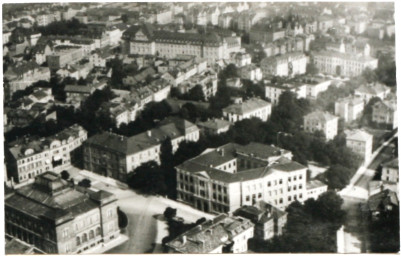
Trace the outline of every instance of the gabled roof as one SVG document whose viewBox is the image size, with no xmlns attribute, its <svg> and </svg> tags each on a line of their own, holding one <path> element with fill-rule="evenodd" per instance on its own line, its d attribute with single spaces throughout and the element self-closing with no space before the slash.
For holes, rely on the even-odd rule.
<svg viewBox="0 0 401 256">
<path fill-rule="evenodd" d="M 355 129 L 357 130 L 346 130 L 345 132 L 347 141 L 348 140 L 363 141 L 363 142 L 372 141 L 374 136 L 365 131 L 360 129 Z"/>
</svg>

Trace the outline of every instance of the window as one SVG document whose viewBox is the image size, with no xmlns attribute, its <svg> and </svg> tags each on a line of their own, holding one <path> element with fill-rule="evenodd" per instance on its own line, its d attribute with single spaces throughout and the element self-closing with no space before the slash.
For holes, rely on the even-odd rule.
<svg viewBox="0 0 401 256">
<path fill-rule="evenodd" d="M 281 183 L 283 182 L 281 178 L 279 181 L 279 184 L 283 184 Z"/>
<path fill-rule="evenodd" d="M 250 196 L 246 196 L 246 201 L 250 201 Z"/>
<path fill-rule="evenodd" d="M 82 237 L 82 243 L 84 243 L 88 241 L 88 237 L 86 233 L 84 233 Z"/>
<path fill-rule="evenodd" d="M 102 235 L 101 234 L 101 229 L 102 228 L 98 227 L 96 229 L 96 236 Z"/>
<path fill-rule="evenodd" d="M 288 201 L 291 201 L 291 196 L 289 196 L 288 199 Z"/>
<path fill-rule="evenodd" d="M 93 239 L 94 237 L 94 232 L 92 229 L 89 233 L 89 239 Z"/>
<path fill-rule="evenodd" d="M 68 228 L 65 228 L 62 233 L 62 237 L 65 238 L 68 236 Z"/>
<path fill-rule="evenodd" d="M 267 184 L 268 188 L 269 186 L 270 188 L 271 184 L 270 180 Z"/>
<path fill-rule="evenodd" d="M 109 209 L 107 213 L 108 218 L 109 217 L 112 217 L 112 209 Z"/>
<path fill-rule="evenodd" d="M 76 244 L 78 247 L 81 243 L 81 240 L 79 236 L 77 237 L 76 238 Z"/>
</svg>

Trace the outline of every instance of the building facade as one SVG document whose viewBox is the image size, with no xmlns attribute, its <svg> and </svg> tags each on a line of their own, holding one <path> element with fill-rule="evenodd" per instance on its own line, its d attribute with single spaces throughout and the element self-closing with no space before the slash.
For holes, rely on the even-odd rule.
<svg viewBox="0 0 401 256">
<path fill-rule="evenodd" d="M 68 181 L 63 180 L 60 176 L 52 172 L 46 172 L 36 177 L 35 182 L 16 190 L 5 197 L 5 233 L 33 245 L 43 251 L 50 254 L 78 254 L 96 246 L 100 247 L 106 243 L 119 237 L 120 233 L 118 221 L 116 198 L 113 194 L 102 190 L 96 192 L 90 189 L 86 190 L 75 186 Z"/>
<path fill-rule="evenodd" d="M 253 117 L 257 117 L 263 121 L 267 121 L 271 114 L 271 103 L 265 101 L 258 98 L 252 98 L 248 100 L 240 103 L 236 103 L 229 106 L 223 109 L 223 114 L 224 118 L 225 118 L 231 122 L 235 122 L 240 121 L 244 119 L 248 119 Z"/>
<path fill-rule="evenodd" d="M 161 144 L 165 139 L 170 138 L 172 143 L 173 153 L 177 150 L 180 142 L 185 141 L 198 141 L 199 137 L 199 128 L 194 124 L 182 119 L 175 119 L 166 120 L 156 128 L 147 131 L 131 137 L 127 137 L 107 132 L 95 135 L 88 139 L 84 145 L 84 168 L 102 175 L 123 181 L 127 180 L 127 174 L 144 163 L 150 161 L 160 162 L 160 148 Z"/>
<path fill-rule="evenodd" d="M 35 140 L 28 138 L 12 143 L 8 148 L 6 160 L 7 166 L 8 176 L 13 178 L 16 183 L 26 182 L 47 171 L 60 171 L 71 164 L 72 155 L 82 144 L 87 138 L 87 132 L 79 125 L 76 124 L 52 136 Z"/>
<path fill-rule="evenodd" d="M 364 109 L 364 101 L 362 98 L 358 97 L 354 97 L 350 96 L 345 98 L 340 99 L 335 102 L 335 115 L 339 116 L 345 120 L 345 122 L 350 122 L 357 119 L 362 113 Z"/>
<path fill-rule="evenodd" d="M 338 121 L 338 117 L 331 115 L 330 113 L 317 110 L 305 116 L 304 117 L 304 130 L 307 132 L 313 133 L 317 131 L 321 131 L 324 135 L 326 139 L 326 140 L 330 140 L 334 138 L 337 134 Z"/>
<path fill-rule="evenodd" d="M 174 253 L 183 253 L 187 254 L 192 253 L 239 253 L 244 253 L 248 251 L 248 240 L 254 236 L 254 224 L 250 221 L 241 217 L 231 217 L 225 214 L 221 214 L 213 219 L 198 225 L 175 238 L 166 244 L 169 249 L 169 252 Z"/>
<path fill-rule="evenodd" d="M 232 212 L 244 205 L 253 205 L 258 201 L 262 200 L 282 210 L 295 200 L 302 202 L 306 199 L 306 167 L 290 160 L 292 156 L 291 152 L 279 148 L 252 142 L 246 146 L 230 143 L 217 148 L 207 150 L 197 157 L 191 159 L 176 167 L 177 171 L 177 194 L 178 200 L 186 203 L 202 211 L 215 213 Z"/>
<path fill-rule="evenodd" d="M 392 100 L 386 100 L 382 101 L 379 101 L 374 104 L 372 108 L 373 108 L 372 115 L 372 121 L 378 124 L 383 124 L 388 126 L 392 128 L 393 129 L 397 127 L 398 127 L 397 109 L 397 105 L 396 101 Z"/>
<path fill-rule="evenodd" d="M 399 180 L 399 166 L 398 157 L 396 158 L 384 163 L 382 166 L 382 169 L 381 180 L 384 181 L 398 184 Z"/>
<path fill-rule="evenodd" d="M 292 52 L 288 53 L 278 56 L 274 56 L 268 57 L 262 60 L 260 64 L 261 69 L 264 76 L 272 75 L 279 76 L 290 76 L 300 74 L 306 74 L 306 67 L 309 59 L 306 55 L 301 52 Z"/>
</svg>

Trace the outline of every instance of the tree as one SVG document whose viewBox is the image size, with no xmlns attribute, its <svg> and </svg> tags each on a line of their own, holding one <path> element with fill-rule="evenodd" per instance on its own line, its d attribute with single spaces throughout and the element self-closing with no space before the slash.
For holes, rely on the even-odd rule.
<svg viewBox="0 0 401 256">
<path fill-rule="evenodd" d="M 65 170 L 64 169 L 61 173 L 61 178 L 65 180 L 68 180 L 70 176 L 69 172 Z"/>
<path fill-rule="evenodd" d="M 79 182 L 78 181 L 78 185 L 86 188 L 90 188 L 91 186 L 91 180 L 90 180 L 86 178 L 85 178 Z"/>
<path fill-rule="evenodd" d="M 330 167 L 325 173 L 325 177 L 327 182 L 330 189 L 342 189 L 348 185 L 351 178 L 355 171 L 354 171 L 339 164 L 335 164 L 337 165 L 330 166 Z"/>
<path fill-rule="evenodd" d="M 119 208 L 121 207 L 117 207 L 118 221 L 118 225 L 120 229 L 123 229 L 127 227 L 128 225 L 128 218 L 126 214 Z"/>
<path fill-rule="evenodd" d="M 159 165 L 154 161 L 149 161 L 136 168 L 133 172 L 129 173 L 127 182 L 130 187 L 139 191 L 145 194 L 149 194 L 153 195 L 156 194 L 165 195 L 166 187 L 164 178 L 164 174 Z"/>
<path fill-rule="evenodd" d="M 161 169 L 163 170 L 164 174 L 164 178 L 167 190 L 167 192 L 168 196 L 172 198 L 176 198 L 176 169 L 174 168 L 173 159 L 173 152 L 171 140 L 168 136 L 161 144 L 160 149 L 160 153 Z"/>
<path fill-rule="evenodd" d="M 366 68 L 362 73 L 362 77 L 367 81 L 365 82 L 372 83 L 377 81 L 377 76 L 375 72 L 375 71 L 370 68 Z"/>
<path fill-rule="evenodd" d="M 316 65 L 312 62 L 311 62 L 307 64 L 306 69 L 306 73 L 311 75 L 315 75 L 319 73 L 319 70 Z"/>
<path fill-rule="evenodd" d="M 197 85 L 191 89 L 190 89 L 186 98 L 188 99 L 186 100 L 201 101 L 205 101 L 205 94 L 204 94 L 202 86 L 198 84 L 199 85 Z"/>
<path fill-rule="evenodd" d="M 164 212 L 163 214 L 166 219 L 171 219 L 175 217 L 176 217 L 177 213 L 177 209 L 169 207 L 167 207 Z"/>
<path fill-rule="evenodd" d="M 368 223 L 370 248 L 370 251 L 376 253 L 395 253 L 399 252 L 400 248 L 400 226 L 399 211 L 399 207 L 394 207 L 390 210 L 386 211 L 382 211 L 376 219 L 370 219 Z"/>
<path fill-rule="evenodd" d="M 127 23 L 128 21 L 128 15 L 126 14 L 122 14 L 121 17 L 121 21 L 122 19 L 123 23 Z"/>
</svg>

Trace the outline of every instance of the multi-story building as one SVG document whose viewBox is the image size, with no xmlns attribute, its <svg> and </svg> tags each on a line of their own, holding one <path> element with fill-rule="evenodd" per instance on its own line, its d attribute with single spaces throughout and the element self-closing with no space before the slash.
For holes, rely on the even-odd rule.
<svg viewBox="0 0 401 256">
<path fill-rule="evenodd" d="M 261 80 L 263 76 L 261 69 L 254 64 L 248 64 L 250 65 L 243 66 L 238 68 L 237 70 L 238 74 L 241 79 L 245 79 L 257 82 Z"/>
<path fill-rule="evenodd" d="M 346 137 L 346 146 L 352 150 L 354 152 L 361 156 L 364 161 L 370 161 L 371 155 L 372 155 L 373 135 L 370 134 L 365 131 L 358 129 L 356 130 L 347 130 L 345 131 Z"/>
<path fill-rule="evenodd" d="M 19 64 L 9 67 L 7 71 L 4 73 L 4 77 L 7 81 L 4 86 L 5 86 L 5 92 L 4 90 L 5 95 L 10 97 L 17 91 L 25 89 L 32 84 L 40 80 L 49 81 L 50 79 L 50 72 L 49 68 L 40 66 L 35 62 L 29 62 L 25 63 Z"/>
<path fill-rule="evenodd" d="M 275 28 L 273 25 L 269 24 L 265 24 L 259 23 L 251 27 L 250 34 L 250 42 L 253 43 L 267 43 L 272 42 L 285 37 L 286 33 L 285 29 L 281 28 Z"/>
<path fill-rule="evenodd" d="M 282 210 L 296 199 L 302 202 L 306 199 L 306 168 L 298 163 L 291 161 L 292 153 L 276 147 L 255 143 L 251 143 L 245 146 L 231 143 L 214 149 L 210 149 L 176 167 L 177 171 L 177 195 L 179 200 L 205 212 L 231 212 L 244 205 L 252 205 L 258 201 L 263 200 Z"/>
<path fill-rule="evenodd" d="M 382 167 L 381 180 L 387 182 L 398 183 L 399 181 L 399 166 L 398 157 L 382 164 Z"/>
<path fill-rule="evenodd" d="M 201 130 L 203 133 L 207 134 L 218 135 L 216 134 L 224 133 L 228 131 L 231 125 L 231 123 L 223 119 L 211 119 L 204 122 L 198 122 L 197 125 Z"/>
<path fill-rule="evenodd" d="M 26 138 L 22 140 L 9 144 L 6 160 L 7 165 L 8 177 L 13 178 L 15 182 L 21 183 L 31 180 L 36 176 L 47 171 L 60 171 L 71 164 L 72 156 L 76 149 L 80 147 L 83 142 L 87 139 L 87 132 L 80 126 L 76 124 L 52 136 L 51 136 L 37 140 L 30 138 Z"/>
<path fill-rule="evenodd" d="M 173 152 L 177 150 L 180 142 L 185 141 L 197 141 L 199 138 L 199 128 L 194 124 L 182 119 L 177 118 L 174 118 L 163 121 L 159 126 L 155 128 L 131 137 L 126 137 L 108 132 L 104 132 L 93 136 L 86 141 L 84 145 L 84 165 L 85 169 L 98 173 L 105 176 L 124 181 L 126 180 L 127 174 L 144 163 L 150 161 L 160 162 L 159 156 L 161 143 L 169 137 L 171 140 Z"/>
<path fill-rule="evenodd" d="M 389 95 L 391 91 L 390 88 L 380 83 L 373 83 L 371 84 L 363 84 L 356 89 L 355 90 L 354 94 L 357 96 L 361 97 L 366 102 L 364 103 L 368 103 L 371 98 L 377 97 L 383 100 Z"/>
<path fill-rule="evenodd" d="M 307 198 L 311 198 L 317 200 L 319 196 L 327 191 L 328 187 L 327 185 L 320 181 L 315 179 L 316 180 L 309 180 L 306 185 L 307 190 L 306 195 L 307 193 Z"/>
<path fill-rule="evenodd" d="M 178 85 L 178 89 L 179 89 L 181 93 L 186 93 L 193 88 L 198 85 L 201 86 L 204 95 L 206 100 L 214 96 L 217 92 L 217 87 L 218 89 L 217 82 L 218 81 L 217 74 L 211 69 L 208 70 L 200 74 L 195 75 L 186 80 Z"/>
<path fill-rule="evenodd" d="M 268 57 L 262 60 L 260 64 L 262 71 L 264 76 L 270 75 L 281 76 L 289 76 L 306 73 L 306 67 L 309 59 L 306 55 L 301 52 L 292 52 L 288 53 L 278 56 L 274 56 Z"/>
<path fill-rule="evenodd" d="M 376 69 L 378 65 L 378 60 L 369 56 L 358 55 L 333 51 L 326 51 L 313 52 L 312 54 L 313 62 L 321 73 L 326 73 L 332 75 L 345 76 L 349 77 L 358 76 L 367 68 Z"/>
<path fill-rule="evenodd" d="M 54 48 L 54 52 L 51 54 L 46 56 L 46 58 L 48 65 L 50 69 L 57 69 L 62 68 L 69 64 L 72 64 L 77 62 L 85 57 L 82 47 L 78 46 L 55 46 Z"/>
<path fill-rule="evenodd" d="M 171 58 L 181 54 L 193 55 L 206 59 L 208 63 L 215 63 L 216 60 L 223 59 L 228 59 L 229 52 L 227 49 L 227 42 L 215 33 L 200 34 L 198 33 L 186 33 L 172 32 L 164 30 L 156 30 L 151 24 L 147 24 L 140 26 L 132 26 L 124 32 L 123 37 L 124 42 L 123 44 L 124 52 L 131 54 L 152 55 L 158 55 L 162 57 L 166 57 Z"/>
<path fill-rule="evenodd" d="M 397 104 L 396 100 L 386 100 L 382 101 L 379 101 L 374 104 L 372 108 L 373 109 L 372 114 L 372 121 L 379 124 L 383 124 L 387 125 L 393 129 L 397 127 L 398 127 L 397 110 Z"/>
<path fill-rule="evenodd" d="M 335 102 L 335 115 L 336 115 L 344 119 L 345 122 L 350 122 L 357 119 L 362 113 L 364 109 L 364 101 L 362 97 L 348 96 L 350 97 L 342 98 L 340 99 Z"/>
<path fill-rule="evenodd" d="M 35 246 L 46 253 L 53 254 L 77 254 L 85 252 L 89 249 L 93 250 L 101 247 L 120 236 L 117 211 L 116 196 L 103 190 L 94 190 L 81 188 L 68 181 L 64 180 L 54 172 L 46 172 L 36 177 L 34 183 L 22 187 L 5 196 L 5 233 L 10 236 L 15 237 Z"/>
<path fill-rule="evenodd" d="M 317 131 L 321 131 L 324 135 L 326 139 L 326 140 L 330 140 L 334 138 L 337 134 L 338 121 L 338 117 L 334 116 L 327 112 L 326 112 L 318 110 L 313 112 L 312 112 L 305 116 L 304 117 L 304 130 L 307 132 L 313 133 Z"/>
<path fill-rule="evenodd" d="M 253 117 L 257 117 L 263 121 L 267 121 L 271 114 L 271 103 L 270 103 L 258 98 L 252 98 L 240 103 L 236 103 L 229 106 L 223 109 L 223 116 L 231 122 L 235 122 L 240 121 L 244 119 L 248 119 Z"/>
<path fill-rule="evenodd" d="M 166 244 L 169 249 L 169 252 L 176 253 L 183 253 L 187 254 L 194 253 L 221 253 L 225 252 L 234 253 L 244 253 L 248 251 L 248 240 L 254 236 L 254 224 L 249 220 L 239 217 L 230 217 L 224 213 L 212 219 L 202 223 L 175 238 Z"/>
<path fill-rule="evenodd" d="M 114 121 L 117 127 L 120 127 L 123 123 L 127 124 L 130 122 L 135 121 L 139 108 L 138 104 L 134 101 L 132 102 L 123 103 L 117 102 L 106 102 L 101 106 L 100 111 L 105 110 L 110 114 L 110 116 Z"/>
<path fill-rule="evenodd" d="M 282 234 L 283 228 L 287 221 L 287 213 L 263 201 L 258 201 L 254 206 L 245 205 L 238 209 L 233 213 L 236 216 L 240 216 L 250 220 L 255 224 L 254 231 L 254 238 L 260 240 L 268 240 L 274 237 Z"/>
<path fill-rule="evenodd" d="M 279 84 L 267 83 L 269 84 L 265 84 L 265 97 L 269 99 L 274 104 L 278 104 L 280 95 L 285 91 L 289 91 L 295 93 L 297 96 L 297 98 L 306 98 L 307 86 L 303 84 L 295 83 L 285 83 Z"/>
</svg>

